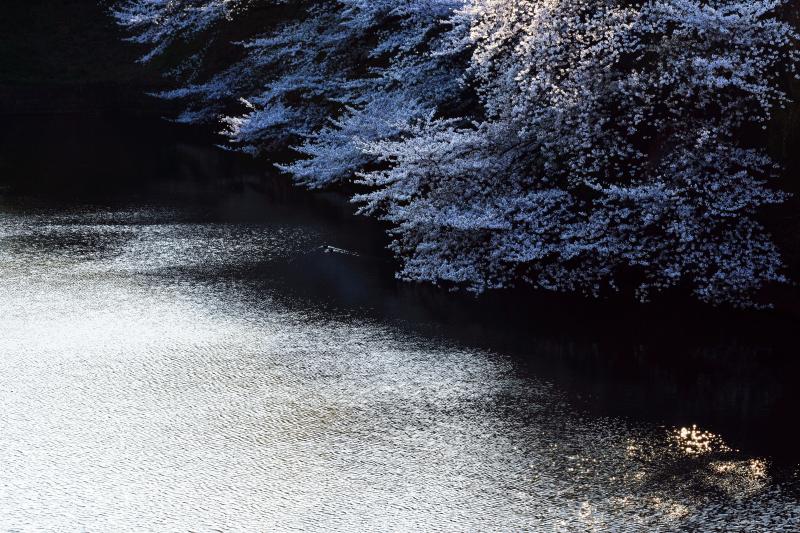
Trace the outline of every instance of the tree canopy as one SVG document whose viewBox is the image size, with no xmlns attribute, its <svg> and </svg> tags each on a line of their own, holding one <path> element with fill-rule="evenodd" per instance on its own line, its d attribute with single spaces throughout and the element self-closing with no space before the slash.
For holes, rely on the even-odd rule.
<svg viewBox="0 0 800 533">
<path fill-rule="evenodd" d="M 800 59 L 797 34 L 788 20 L 786 0 L 278 0 L 135 0 L 117 5 L 114 16 L 130 31 L 131 39 L 150 47 L 142 62 L 167 54 L 179 58 L 171 72 L 177 87 L 161 96 L 186 101 L 182 122 L 218 121 L 233 147 L 255 154 L 291 147 L 297 156 L 278 166 L 311 189 L 349 182 L 365 188 L 353 198 L 364 212 L 392 223 L 392 249 L 402 261 L 400 277 L 481 291 L 524 283 L 547 289 L 592 294 L 632 290 L 641 301 L 666 288 L 682 285 L 703 301 L 748 306 L 761 304 L 755 296 L 764 285 L 787 282 L 779 250 L 759 219 L 760 211 L 787 198 L 776 184 L 777 167 L 767 154 L 762 134 L 775 111 L 788 103 L 786 88 Z"/>
</svg>

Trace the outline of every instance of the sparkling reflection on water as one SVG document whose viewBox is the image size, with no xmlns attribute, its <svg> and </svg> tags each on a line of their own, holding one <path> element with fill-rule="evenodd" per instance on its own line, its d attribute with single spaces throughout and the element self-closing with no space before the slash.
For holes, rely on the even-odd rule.
<svg viewBox="0 0 800 533">
<path fill-rule="evenodd" d="M 722 437 L 696 427 L 665 428 L 621 419 L 589 416 L 572 406 L 555 384 L 519 373 L 504 355 L 414 333 L 361 313 L 333 313 L 312 303 L 298 301 L 268 268 L 304 268 L 321 261 L 319 247 L 326 243 L 325 227 L 304 224 L 189 222 L 181 211 L 143 207 L 131 209 L 5 210 L 0 219 L 0 530 L 18 531 L 234 531 L 312 530 L 317 531 L 797 531 L 800 518 L 797 489 L 791 478 L 776 479 L 767 460 L 733 451 Z M 267 274 L 247 275 L 257 263 Z"/>
</svg>

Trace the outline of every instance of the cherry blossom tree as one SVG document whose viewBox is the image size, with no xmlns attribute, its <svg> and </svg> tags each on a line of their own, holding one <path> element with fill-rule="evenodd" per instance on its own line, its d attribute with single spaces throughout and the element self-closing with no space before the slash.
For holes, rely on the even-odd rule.
<svg viewBox="0 0 800 533">
<path fill-rule="evenodd" d="M 747 129 L 765 127 L 773 110 L 788 101 L 779 83 L 781 73 L 793 73 L 797 59 L 797 35 L 779 17 L 782 0 L 682 0 L 637 2 L 565 0 L 485 0 L 472 2 L 470 38 L 476 46 L 469 70 L 482 100 L 485 117 L 464 128 L 454 121 L 428 117 L 408 138 L 370 143 L 366 149 L 386 163 L 388 168 L 362 174 L 362 181 L 375 190 L 359 197 L 367 213 L 377 214 L 394 223 L 394 249 L 404 261 L 401 277 L 467 286 L 476 291 L 512 285 L 522 280 L 543 288 L 596 294 L 633 285 L 642 301 L 658 290 L 678 285 L 688 286 L 700 300 L 753 306 L 753 294 L 766 283 L 785 281 L 779 252 L 755 217 L 760 207 L 781 202 L 786 196 L 774 188 L 775 166 L 762 150 L 741 141 Z"/>
<path fill-rule="evenodd" d="M 797 34 L 786 21 L 787 0 L 299 0 L 135 0 L 117 9 L 118 20 L 133 31 L 133 40 L 149 46 L 146 61 L 194 39 L 205 43 L 175 71 L 184 85 L 163 95 L 188 101 L 182 121 L 221 120 L 231 145 L 255 154 L 291 145 L 298 157 L 279 167 L 312 189 L 352 180 L 369 190 L 355 198 L 362 211 L 392 223 L 393 249 L 402 261 L 400 277 L 481 291 L 527 283 L 547 289 L 599 295 L 609 291 L 634 291 L 642 301 L 669 287 L 684 286 L 705 302 L 755 306 L 759 289 L 768 284 L 785 282 L 780 253 L 757 217 L 763 209 L 786 199 L 775 181 L 779 170 L 764 150 L 759 134 L 788 99 L 784 91 L 799 59 Z M 208 68 L 209 34 L 225 35 L 225 27 L 245 27 L 258 10 L 272 13 L 258 30 L 234 43 L 240 55 L 221 68 Z"/>
<path fill-rule="evenodd" d="M 242 24 L 255 10 L 272 12 L 269 22 L 254 35 L 237 42 L 241 55 L 229 65 L 203 78 L 203 50 L 182 62 L 175 72 L 184 84 L 160 96 L 187 101 L 187 109 L 178 119 L 183 122 L 220 120 L 233 147 L 255 154 L 271 151 L 293 145 L 300 157 L 282 168 L 308 187 L 320 187 L 354 177 L 354 173 L 370 163 L 372 158 L 360 148 L 363 142 L 398 136 L 408 123 L 452 100 L 464 89 L 459 82 L 468 60 L 467 54 L 438 53 L 440 43 L 451 40 L 453 28 L 448 19 L 464 0 L 335 0 L 249 0 L 159 1 L 137 0 L 116 10 L 117 19 L 135 33 L 134 40 L 152 47 L 142 60 L 149 61 L 180 43 L 203 37 L 221 26 Z"/>
</svg>

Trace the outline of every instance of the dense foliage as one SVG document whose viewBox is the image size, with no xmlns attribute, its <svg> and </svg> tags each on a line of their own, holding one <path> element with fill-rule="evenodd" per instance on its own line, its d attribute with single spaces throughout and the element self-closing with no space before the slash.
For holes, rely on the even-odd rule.
<svg viewBox="0 0 800 533">
<path fill-rule="evenodd" d="M 136 0 L 120 6 L 115 15 L 148 50 L 144 62 L 177 49 L 182 60 L 173 73 L 182 85 L 161 96 L 186 100 L 185 121 L 220 120 L 232 145 L 254 154 L 292 145 L 298 157 L 280 167 L 302 184 L 315 188 L 348 181 L 368 188 L 355 198 L 365 212 L 392 222 L 393 249 L 404 262 L 400 277 L 469 288 L 476 291 L 510 286 L 523 281 L 542 288 L 590 293 L 633 289 L 643 301 L 654 292 L 681 284 L 705 302 L 755 305 L 754 294 L 766 284 L 785 281 L 779 252 L 757 217 L 763 207 L 786 199 L 772 182 L 778 173 L 758 134 L 787 99 L 785 89 L 798 61 L 798 37 L 786 20 L 786 0 L 374 0 Z"/>
</svg>

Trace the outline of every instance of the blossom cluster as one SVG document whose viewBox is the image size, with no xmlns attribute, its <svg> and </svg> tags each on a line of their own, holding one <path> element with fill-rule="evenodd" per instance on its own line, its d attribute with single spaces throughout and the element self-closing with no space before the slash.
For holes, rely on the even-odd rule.
<svg viewBox="0 0 800 533">
<path fill-rule="evenodd" d="M 400 277 L 481 291 L 527 283 L 546 289 L 596 294 L 631 289 L 642 301 L 669 287 L 683 286 L 704 302 L 756 306 L 758 291 L 767 284 L 786 282 L 779 250 L 757 217 L 762 209 L 786 199 L 775 182 L 780 172 L 755 135 L 788 100 L 784 89 L 800 58 L 797 33 L 785 19 L 786 0 L 311 0 L 134 0 L 116 10 L 117 19 L 132 30 L 136 41 L 150 45 L 146 60 L 225 25 L 240 25 L 258 9 L 276 14 L 258 33 L 237 43 L 242 56 L 215 72 L 204 73 L 202 56 L 190 56 L 178 71 L 184 85 L 163 95 L 188 101 L 184 120 L 219 119 L 232 145 L 255 154 L 281 146 L 294 148 L 298 157 L 280 168 L 311 189 L 349 181 L 367 188 L 354 198 L 364 212 L 392 223 L 392 248 L 402 262 Z"/>
</svg>

